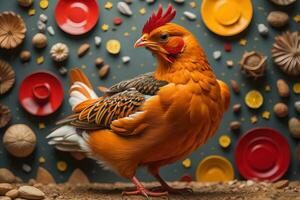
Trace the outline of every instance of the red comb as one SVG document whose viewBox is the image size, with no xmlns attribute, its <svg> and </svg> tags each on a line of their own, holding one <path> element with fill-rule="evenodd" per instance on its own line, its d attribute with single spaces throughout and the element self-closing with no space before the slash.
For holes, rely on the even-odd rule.
<svg viewBox="0 0 300 200">
<path fill-rule="evenodd" d="M 161 26 L 169 22 L 174 18 L 176 14 L 176 10 L 174 9 L 173 8 L 171 4 L 169 4 L 167 9 L 164 14 L 163 11 L 163 9 L 161 4 L 160 3 L 157 13 L 153 13 L 146 23 L 143 28 L 143 34 L 148 33 L 149 33 L 156 28 Z"/>
</svg>

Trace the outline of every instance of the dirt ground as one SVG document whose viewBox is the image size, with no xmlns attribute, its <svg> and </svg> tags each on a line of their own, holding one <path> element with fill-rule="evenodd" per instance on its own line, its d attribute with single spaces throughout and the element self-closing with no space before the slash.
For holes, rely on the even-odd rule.
<svg viewBox="0 0 300 200">
<path fill-rule="evenodd" d="M 242 200 L 246 199 L 253 200 L 300 200 L 300 182 L 294 182 L 282 181 L 274 184 L 262 182 L 258 183 L 251 181 L 231 181 L 226 183 L 198 183 L 194 182 L 188 183 L 177 182 L 169 183 L 175 187 L 189 187 L 193 189 L 195 193 L 188 195 L 169 195 L 168 197 L 160 198 L 149 198 L 154 200 L 158 199 L 185 200 L 191 199 L 196 200 Z M 122 196 L 121 193 L 124 190 L 134 190 L 133 185 L 125 183 L 105 184 L 93 183 L 95 184 L 79 185 L 62 184 L 56 185 L 52 184 L 45 186 L 40 185 L 39 187 L 46 195 L 46 200 L 94 200 L 98 199 L 101 200 L 130 199 L 134 200 L 145 199 L 143 196 Z M 145 183 L 147 188 L 151 188 L 157 186 L 157 183 Z"/>
</svg>

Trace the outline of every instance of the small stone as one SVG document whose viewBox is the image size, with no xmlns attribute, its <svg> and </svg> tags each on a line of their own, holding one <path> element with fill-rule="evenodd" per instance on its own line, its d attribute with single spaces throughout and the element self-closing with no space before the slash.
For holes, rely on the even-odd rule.
<svg viewBox="0 0 300 200">
<path fill-rule="evenodd" d="M 48 33 L 52 36 L 56 35 L 55 34 L 54 28 L 52 26 L 48 26 L 47 29 Z"/>
<path fill-rule="evenodd" d="M 283 27 L 288 23 L 289 17 L 285 12 L 279 11 L 273 11 L 269 13 L 267 17 L 267 20 L 270 25 L 275 28 L 279 28 Z"/>
<path fill-rule="evenodd" d="M 53 177 L 50 173 L 50 172 L 45 169 L 46 168 L 40 167 L 39 167 L 37 171 L 36 180 L 37 183 L 46 184 L 44 185 L 48 184 L 55 183 L 55 181 Z"/>
<path fill-rule="evenodd" d="M 22 170 L 27 173 L 30 173 L 32 169 L 30 165 L 26 164 L 23 164 L 22 166 Z"/>
<path fill-rule="evenodd" d="M 294 138 L 298 138 L 299 140 L 300 136 L 300 120 L 294 117 L 290 119 L 288 123 L 289 130 L 291 134 Z"/>
<path fill-rule="evenodd" d="M 13 199 L 14 199 L 19 195 L 19 191 L 17 189 L 13 189 L 9 191 L 4 195 Z"/>
<path fill-rule="evenodd" d="M 227 60 L 226 63 L 227 67 L 233 67 L 234 65 L 234 64 L 233 60 Z"/>
<path fill-rule="evenodd" d="M 0 183 L 0 196 L 3 195 L 4 195 L 9 191 L 13 189 L 13 186 L 11 184 L 7 183 Z"/>
<path fill-rule="evenodd" d="M 102 80 L 103 79 L 108 75 L 110 69 L 109 65 L 105 64 L 104 67 L 103 65 L 99 71 L 99 76 Z"/>
<path fill-rule="evenodd" d="M 278 92 L 280 97 L 288 97 L 290 92 L 288 84 L 282 79 L 279 79 L 277 82 L 277 86 Z"/>
<path fill-rule="evenodd" d="M 103 58 L 101 57 L 97 57 L 99 58 L 96 58 L 95 62 L 95 66 L 99 68 L 103 66 L 104 62 Z"/>
<path fill-rule="evenodd" d="M 43 14 L 42 13 L 39 17 L 39 20 L 44 23 L 45 23 L 49 20 L 48 19 L 47 15 Z"/>
<path fill-rule="evenodd" d="M 240 91 L 240 85 L 234 80 L 230 80 L 230 83 L 232 88 L 235 93 L 239 93 Z"/>
<path fill-rule="evenodd" d="M 174 0 L 175 3 L 182 4 L 186 1 L 184 0 Z"/>
<path fill-rule="evenodd" d="M 60 74 L 62 75 L 66 75 L 68 72 L 67 68 L 62 66 L 60 68 L 59 66 L 59 70 L 58 68 Z"/>
<path fill-rule="evenodd" d="M 276 103 L 273 108 L 273 110 L 276 116 L 280 118 L 285 117 L 288 115 L 288 106 L 286 104 L 282 103 Z"/>
<path fill-rule="evenodd" d="M 129 16 L 131 16 L 133 14 L 129 6 L 124 2 L 118 2 L 117 7 L 117 9 L 120 10 L 118 11 L 124 15 Z"/>
<path fill-rule="evenodd" d="M 82 44 L 78 49 L 77 52 L 78 57 L 82 57 L 83 56 L 87 53 L 90 48 L 90 45 L 87 43 Z"/>
<path fill-rule="evenodd" d="M 37 23 L 37 27 L 39 31 L 39 32 L 44 33 L 45 33 L 46 29 L 46 24 L 43 22 L 39 20 Z"/>
<path fill-rule="evenodd" d="M 233 112 L 236 113 L 240 112 L 241 108 L 241 104 L 234 104 L 232 108 L 233 108 Z"/>
<path fill-rule="evenodd" d="M 213 57 L 215 60 L 219 60 L 220 59 L 222 55 L 221 51 L 214 51 L 213 53 Z"/>
<path fill-rule="evenodd" d="M 45 195 L 42 191 L 32 186 L 22 186 L 18 189 L 19 193 L 19 197 L 27 199 L 31 199 L 35 200 L 44 199 Z"/>
<path fill-rule="evenodd" d="M 294 104 L 295 109 L 300 113 L 300 101 L 296 101 Z"/>
<path fill-rule="evenodd" d="M 122 62 L 125 64 L 130 62 L 131 58 L 128 56 L 123 56 L 122 58 Z"/>
<path fill-rule="evenodd" d="M 26 50 L 23 50 L 20 54 L 20 58 L 22 62 L 28 62 L 30 60 L 31 56 L 31 55 L 30 51 Z"/>
<path fill-rule="evenodd" d="M 14 174 L 12 172 L 5 168 L 0 168 L 0 183 L 14 183 L 16 179 Z"/>
<path fill-rule="evenodd" d="M 267 26 L 263 24 L 258 24 L 258 29 L 259 35 L 260 33 L 263 37 L 264 36 L 268 35 L 269 30 Z"/>
<path fill-rule="evenodd" d="M 282 189 L 288 186 L 289 185 L 289 181 L 287 180 L 282 180 L 275 182 L 273 185 L 274 188 L 278 189 Z"/>
<path fill-rule="evenodd" d="M 242 124 L 238 121 L 233 121 L 231 122 L 230 122 L 229 126 L 232 131 L 236 131 L 240 129 L 241 125 Z"/>
<path fill-rule="evenodd" d="M 88 178 L 83 171 L 77 168 L 77 169 L 74 170 L 72 174 L 71 174 L 69 179 L 68 182 L 70 184 L 75 184 L 73 185 L 80 184 L 86 184 L 90 183 L 89 179 Z"/>
<path fill-rule="evenodd" d="M 101 37 L 97 36 L 96 37 L 95 35 L 94 40 L 96 47 L 99 47 L 101 45 L 102 39 Z"/>
<path fill-rule="evenodd" d="M 196 14 L 193 13 L 189 11 L 184 11 L 184 13 L 183 13 L 186 18 L 193 21 L 196 20 L 197 17 Z"/>
</svg>

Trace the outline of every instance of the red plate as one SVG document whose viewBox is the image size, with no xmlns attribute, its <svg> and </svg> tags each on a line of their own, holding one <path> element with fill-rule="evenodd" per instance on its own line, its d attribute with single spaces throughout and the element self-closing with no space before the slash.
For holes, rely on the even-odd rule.
<svg viewBox="0 0 300 200">
<path fill-rule="evenodd" d="M 19 93 L 19 101 L 23 108 L 28 112 L 33 115 L 38 116 L 46 116 L 55 112 L 61 105 L 64 97 L 64 93 L 62 85 L 60 81 L 56 76 L 51 73 L 44 71 L 33 73 L 26 77 L 22 82 L 20 86 Z"/>
<path fill-rule="evenodd" d="M 284 175 L 288 168 L 290 163 L 290 150 L 289 145 L 287 139 L 274 129 L 268 128 L 256 128 L 249 131 L 239 139 L 237 146 L 235 150 L 235 162 L 238 169 L 241 175 L 246 179 L 275 181 L 279 179 Z"/>
<path fill-rule="evenodd" d="M 63 31 L 72 35 L 80 35 L 86 33 L 92 29 L 96 24 L 98 20 L 99 16 L 99 11 L 98 4 L 96 0 L 59 0 L 56 6 L 55 11 L 55 18 L 58 25 Z"/>
</svg>

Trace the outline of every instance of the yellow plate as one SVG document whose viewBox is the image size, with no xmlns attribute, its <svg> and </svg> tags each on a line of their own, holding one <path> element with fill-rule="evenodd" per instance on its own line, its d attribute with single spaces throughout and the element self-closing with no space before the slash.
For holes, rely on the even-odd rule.
<svg viewBox="0 0 300 200">
<path fill-rule="evenodd" d="M 247 28 L 251 21 L 253 14 L 253 9 L 251 0 L 203 0 L 201 6 L 201 12 L 202 18 L 204 22 L 208 29 L 217 34 L 223 36 L 230 36 L 235 35 L 241 32 Z"/>
<path fill-rule="evenodd" d="M 196 180 L 200 182 L 212 182 L 229 181 L 234 179 L 234 171 L 231 163 L 225 158 L 221 156 L 216 155 L 212 155 L 203 159 L 198 166 L 196 172 Z"/>
</svg>

